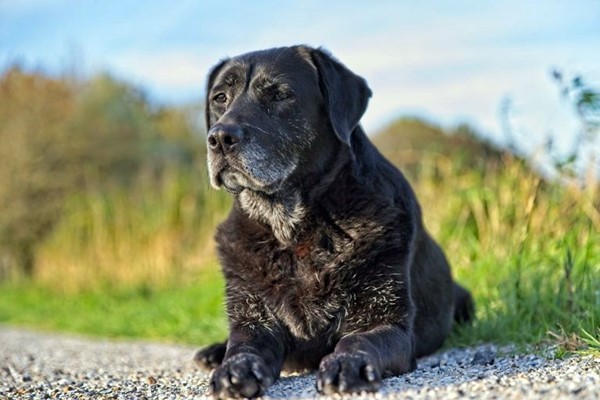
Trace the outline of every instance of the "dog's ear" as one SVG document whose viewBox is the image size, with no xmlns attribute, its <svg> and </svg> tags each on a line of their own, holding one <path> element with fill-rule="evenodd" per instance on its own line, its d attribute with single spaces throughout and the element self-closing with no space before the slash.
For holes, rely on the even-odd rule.
<svg viewBox="0 0 600 400">
<path fill-rule="evenodd" d="M 365 80 L 351 71 L 326 51 L 320 48 L 312 50 L 312 60 L 318 70 L 320 89 L 324 97 L 331 124 L 336 134 L 342 142 L 350 146 L 350 135 L 358 124 L 367 107 L 368 101 L 372 93 Z"/>
<path fill-rule="evenodd" d="M 210 107 L 211 99 L 209 98 L 211 89 L 218 74 L 221 70 L 223 66 L 227 63 L 228 59 L 222 60 L 210 70 L 208 77 L 206 86 L 205 103 L 205 119 L 206 129 L 207 133 L 211 128 L 210 119 Z"/>
</svg>

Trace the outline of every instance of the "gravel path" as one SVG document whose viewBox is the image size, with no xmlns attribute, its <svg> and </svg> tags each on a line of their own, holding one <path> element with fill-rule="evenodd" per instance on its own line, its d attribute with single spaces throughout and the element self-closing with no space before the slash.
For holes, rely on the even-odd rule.
<svg viewBox="0 0 600 400">
<path fill-rule="evenodd" d="M 208 375 L 198 370 L 191 361 L 196 348 L 135 341 L 94 340 L 80 337 L 41 333 L 8 327 L 0 326 L 0 399 L 25 398 L 71 398 L 140 399 L 149 398 L 168 399 L 205 397 Z M 385 379 L 381 393 L 355 396 L 359 398 L 449 399 L 468 398 L 497 399 L 600 399 L 600 359 L 589 356 L 575 356 L 561 360 L 547 359 L 538 355 L 505 355 L 493 346 L 483 346 L 477 348 L 452 350 L 422 359 L 417 370 L 404 376 Z M 267 393 L 268 398 L 315 398 L 314 374 L 281 378 Z"/>
</svg>

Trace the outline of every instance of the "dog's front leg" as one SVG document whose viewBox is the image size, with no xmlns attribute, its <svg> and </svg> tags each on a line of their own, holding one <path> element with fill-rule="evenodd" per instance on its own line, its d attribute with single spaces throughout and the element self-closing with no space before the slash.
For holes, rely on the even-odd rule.
<svg viewBox="0 0 600 400">
<path fill-rule="evenodd" d="M 342 338 L 336 346 L 334 352 L 323 358 L 317 373 L 317 390 L 321 393 L 327 394 L 369 391 L 375 391 L 380 388 L 383 374 L 398 375 L 413 370 L 416 364 L 413 354 L 413 340 L 408 330 L 397 326 L 381 326 L 366 332 L 350 334 Z"/>
<path fill-rule="evenodd" d="M 274 331 L 267 327 L 257 324 L 252 326 L 244 325 L 232 325 L 229 340 L 228 338 L 227 349 L 222 364 L 215 369 L 211 377 L 211 394 L 217 399 L 230 398 L 254 398 L 262 395 L 269 386 L 279 377 L 284 359 L 284 345 L 281 337 Z"/>
</svg>

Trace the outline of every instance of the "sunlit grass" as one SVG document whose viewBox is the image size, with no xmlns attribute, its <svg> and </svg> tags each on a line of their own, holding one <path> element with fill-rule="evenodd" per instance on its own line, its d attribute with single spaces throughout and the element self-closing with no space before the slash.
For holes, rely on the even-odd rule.
<svg viewBox="0 0 600 400">
<path fill-rule="evenodd" d="M 225 336 L 222 305 L 222 279 L 216 271 L 212 234 L 218 222 L 225 218 L 232 199 L 225 193 L 211 190 L 207 178 L 199 104 L 187 108 L 155 107 L 134 87 L 104 74 L 76 85 L 76 79 L 57 79 L 38 73 L 26 73 L 16 66 L 0 76 L 0 137 L 0 229 L 0 322 L 104 336 L 142 337 L 202 344 Z M 533 344 L 551 342 L 560 346 L 557 354 L 586 347 L 598 350 L 600 314 L 600 189 L 590 176 L 585 189 L 543 181 L 526 163 L 475 139 L 469 126 L 457 127 L 449 137 L 438 127 L 416 118 L 402 118 L 375 138 L 388 158 L 402 166 L 409 175 L 421 203 L 427 227 L 446 252 L 457 280 L 472 291 L 476 301 L 477 321 L 454 334 L 447 345 L 464 345 L 482 342 Z"/>
<path fill-rule="evenodd" d="M 200 345 L 222 340 L 226 337 L 226 324 L 223 312 L 223 281 L 215 266 L 206 267 L 193 283 L 187 283 L 160 289 L 147 286 L 89 291 L 81 293 L 62 294 L 52 290 L 38 286 L 28 286 L 4 284 L 0 286 L 0 321 L 37 329 L 66 331 L 95 336 L 145 338 L 161 341 L 178 342 Z"/>
<path fill-rule="evenodd" d="M 450 345 L 463 345 L 484 342 L 530 344 L 557 342 L 549 332 L 561 332 L 579 337 L 585 332 L 594 332 L 600 323 L 600 228 L 598 206 L 598 187 L 590 187 L 586 190 L 545 182 L 521 161 L 508 157 L 499 165 L 482 172 L 455 169 L 452 163 L 438 162 L 435 173 L 439 183 L 421 176 L 416 182 L 416 190 L 420 196 L 428 226 L 440 240 L 451 262 L 456 278 L 473 292 L 477 306 L 477 319 L 472 326 L 459 330 L 450 340 Z"/>
<path fill-rule="evenodd" d="M 38 249 L 34 282 L 57 291 L 72 292 L 91 290 L 101 287 L 115 287 L 137 285 L 145 285 L 149 287 L 164 287 L 188 279 L 193 279 L 206 263 L 213 259 L 212 238 L 214 227 L 225 216 L 231 200 L 224 193 L 209 189 L 206 172 L 174 171 L 162 178 L 159 183 L 140 184 L 138 189 L 122 188 L 101 192 L 84 193 L 70 199 L 65 210 L 65 215 L 50 237 Z"/>
<path fill-rule="evenodd" d="M 473 325 L 457 330 L 449 340 L 449 346 L 470 345 L 485 342 L 527 344 L 564 344 L 561 338 L 575 337 L 576 342 L 596 349 L 600 319 L 600 197 L 597 187 L 579 188 L 545 182 L 520 160 L 507 157 L 497 165 L 491 164 L 484 170 L 466 169 L 441 156 L 422 157 L 423 169 L 413 180 L 413 185 L 422 205 L 427 227 L 445 249 L 457 280 L 472 291 L 476 301 L 477 318 Z M 226 336 L 222 305 L 222 279 L 215 269 L 211 235 L 217 221 L 224 218 L 230 200 L 204 186 L 195 190 L 191 181 L 169 182 L 162 193 L 140 193 L 136 199 L 115 195 L 93 198 L 75 204 L 55 233 L 40 250 L 40 264 L 32 283 L 6 284 L 0 288 L 0 321 L 37 327 L 106 336 L 138 337 L 203 344 Z"/>
</svg>

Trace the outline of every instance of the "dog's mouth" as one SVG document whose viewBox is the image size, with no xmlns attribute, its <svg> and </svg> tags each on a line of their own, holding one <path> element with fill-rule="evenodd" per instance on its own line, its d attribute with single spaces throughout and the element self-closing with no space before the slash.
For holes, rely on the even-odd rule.
<svg viewBox="0 0 600 400">
<path fill-rule="evenodd" d="M 231 167 L 227 166 L 216 174 L 215 178 L 215 182 L 218 187 L 222 187 L 230 193 L 234 194 L 238 194 L 248 187 L 247 181 L 244 176 L 240 172 L 233 169 Z"/>
<path fill-rule="evenodd" d="M 272 194 L 277 191 L 280 185 L 278 181 L 273 183 L 267 184 L 260 181 L 249 172 L 242 168 L 239 168 L 227 162 L 221 162 L 216 165 L 209 166 L 209 170 L 211 175 L 211 185 L 217 189 L 222 187 L 228 192 L 235 195 L 239 194 L 244 190 L 249 190 L 268 194 Z"/>
<path fill-rule="evenodd" d="M 281 162 L 276 156 L 270 156 L 264 151 L 250 149 L 243 153 L 225 154 L 209 151 L 207 157 L 210 180 L 212 186 L 216 189 L 223 188 L 233 194 L 238 194 L 245 190 L 271 195 L 285 188 L 296 167 L 297 163 L 294 159 Z"/>
</svg>

